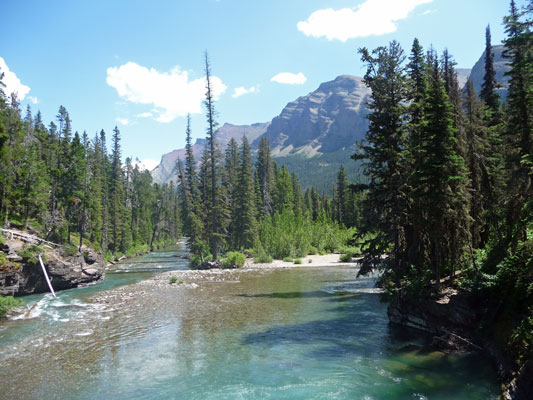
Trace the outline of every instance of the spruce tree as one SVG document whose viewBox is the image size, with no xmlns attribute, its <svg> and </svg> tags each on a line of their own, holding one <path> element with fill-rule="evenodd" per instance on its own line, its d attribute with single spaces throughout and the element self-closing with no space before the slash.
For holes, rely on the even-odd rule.
<svg viewBox="0 0 533 400">
<path fill-rule="evenodd" d="M 492 50 L 491 39 L 490 25 L 486 26 L 485 40 L 486 38 L 484 56 L 484 74 L 481 93 L 480 91 L 480 97 L 484 102 L 490 111 L 492 116 L 494 116 L 498 114 L 500 106 L 499 96 L 496 92 L 496 87 L 497 83 L 496 78 L 496 74 L 494 66 L 494 54 Z"/>
<path fill-rule="evenodd" d="M 114 252 L 126 250 L 122 247 L 121 248 L 122 243 L 124 223 L 123 218 L 124 200 L 125 196 L 124 189 L 124 180 L 121 159 L 120 136 L 120 132 L 116 126 L 113 131 L 113 136 L 112 140 L 113 144 L 111 163 L 111 169 L 109 193 L 110 241 L 109 248 Z"/>
<path fill-rule="evenodd" d="M 363 81 L 372 89 L 372 102 L 370 103 L 369 126 L 365 141 L 361 146 L 361 153 L 354 158 L 366 160 L 364 167 L 369 180 L 368 194 L 364 204 L 366 218 L 362 228 L 366 232 L 378 231 L 377 235 L 371 242 L 365 255 L 361 273 L 367 272 L 372 268 L 382 263 L 382 254 L 390 254 L 386 264 L 393 275 L 396 286 L 400 287 L 405 268 L 407 211 L 409 206 L 406 180 L 408 166 L 406 148 L 406 132 L 404 124 L 407 117 L 407 106 L 409 99 L 406 70 L 404 64 L 405 56 L 398 42 L 394 41 L 387 47 L 379 47 L 371 53 L 365 48 L 359 50 L 363 61 L 368 67 Z"/>
<path fill-rule="evenodd" d="M 234 248 L 240 249 L 251 248 L 256 240 L 258 229 L 256 218 L 255 197 L 254 184 L 252 176 L 252 163 L 251 150 L 247 138 L 243 136 L 240 152 L 240 163 L 238 171 L 238 182 L 236 191 L 234 216 L 232 225 L 233 229 L 233 238 Z"/>
</svg>

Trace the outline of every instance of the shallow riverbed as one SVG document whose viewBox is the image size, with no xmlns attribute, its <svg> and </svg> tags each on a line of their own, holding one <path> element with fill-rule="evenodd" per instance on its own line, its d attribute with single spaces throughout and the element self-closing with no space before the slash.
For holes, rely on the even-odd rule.
<svg viewBox="0 0 533 400">
<path fill-rule="evenodd" d="M 232 271 L 187 271 L 186 262 L 176 257 L 181 251 L 156 253 L 118 265 L 101 285 L 61 292 L 55 301 L 49 295 L 26 298 L 28 305 L 39 302 L 30 316 L 35 318 L 0 323 L 0 398 L 5 399 L 331 399 L 496 399 L 499 392 L 496 375 L 487 359 L 477 356 L 444 354 L 425 347 L 425 338 L 418 334 L 389 327 L 385 308 L 373 287 L 374 278 L 356 279 L 356 266 L 307 266 L 283 269 L 248 269 Z M 169 284 L 169 275 L 177 275 L 183 284 Z M 164 270 L 173 271 L 162 275 L 153 275 Z"/>
</svg>

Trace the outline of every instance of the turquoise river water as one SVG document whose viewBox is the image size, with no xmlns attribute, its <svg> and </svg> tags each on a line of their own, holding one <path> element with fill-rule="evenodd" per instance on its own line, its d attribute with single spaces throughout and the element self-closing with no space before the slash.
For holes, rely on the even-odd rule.
<svg viewBox="0 0 533 400">
<path fill-rule="evenodd" d="M 355 279 L 357 268 L 308 266 L 286 269 L 235 271 L 220 275 L 184 274 L 185 285 L 170 285 L 167 279 L 156 285 L 142 284 L 158 272 L 187 270 L 186 261 L 177 257 L 183 250 L 154 253 L 119 264 L 109 272 L 103 283 L 85 288 L 60 292 L 54 301 L 49 294 L 25 297 L 27 306 L 37 303 L 29 318 L 0 323 L 0 399 L 13 399 L 278 399 L 497 399 L 499 392 L 496 375 L 489 361 L 479 355 L 449 354 L 433 351 L 426 345 L 427 338 L 417 333 L 389 326 L 385 306 L 374 288 L 374 278 Z M 197 284 L 188 284 L 188 275 Z"/>
</svg>

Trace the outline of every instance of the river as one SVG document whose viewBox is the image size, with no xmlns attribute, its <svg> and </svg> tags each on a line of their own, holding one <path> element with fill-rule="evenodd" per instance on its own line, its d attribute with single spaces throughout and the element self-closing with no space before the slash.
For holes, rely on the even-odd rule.
<svg viewBox="0 0 533 400">
<path fill-rule="evenodd" d="M 418 333 L 389 326 L 385 306 L 374 288 L 374 278 L 355 279 L 356 267 L 333 267 L 305 266 L 286 269 L 199 272 L 187 271 L 186 261 L 177 257 L 184 249 L 154 253 L 121 263 L 108 273 L 103 283 L 85 288 L 59 292 L 56 300 L 48 294 L 25 297 L 27 306 L 38 303 L 28 319 L 0 322 L 0 399 L 13 399 L 328 399 L 497 399 L 499 392 L 496 374 L 487 358 L 478 355 L 448 354 L 431 350 L 427 345 L 427 338 Z M 153 280 L 161 271 L 175 271 L 186 283 L 170 285 L 168 278 Z"/>
</svg>

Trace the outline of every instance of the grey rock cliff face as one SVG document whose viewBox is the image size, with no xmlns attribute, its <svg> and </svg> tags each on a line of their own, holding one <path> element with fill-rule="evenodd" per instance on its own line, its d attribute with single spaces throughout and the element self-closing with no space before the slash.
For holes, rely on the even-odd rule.
<svg viewBox="0 0 533 400">
<path fill-rule="evenodd" d="M 273 119 L 265 134 L 274 150 L 274 156 L 292 154 L 296 153 L 311 156 L 318 152 L 322 153 L 333 152 L 352 145 L 358 140 L 364 137 L 369 123 L 366 118 L 368 111 L 366 104 L 370 99 L 371 92 L 363 82 L 361 78 L 349 75 L 342 75 L 331 81 L 321 84 L 317 90 L 290 103 L 285 107 L 279 116 Z"/>
</svg>

